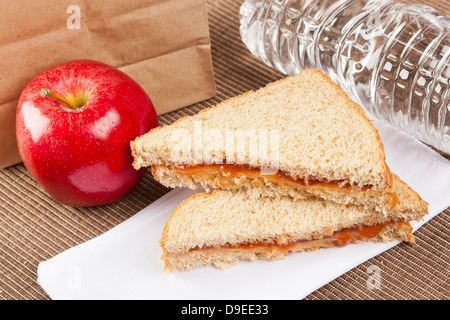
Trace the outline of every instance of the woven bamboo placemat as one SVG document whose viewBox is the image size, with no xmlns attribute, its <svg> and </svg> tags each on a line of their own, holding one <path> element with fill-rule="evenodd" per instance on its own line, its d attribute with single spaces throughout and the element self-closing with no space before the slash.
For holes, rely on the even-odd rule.
<svg viewBox="0 0 450 320">
<path fill-rule="evenodd" d="M 154 180 L 149 172 L 135 190 L 116 203 L 110 205 L 92 208 L 73 208 L 60 205 L 47 196 L 31 177 L 23 165 L 20 164 L 0 171 L 0 299 L 50 299 L 36 281 L 38 264 L 76 245 L 98 236 L 127 219 L 169 191 Z M 306 300 L 327 299 L 450 299 L 450 207 L 416 231 L 416 245 L 400 244 L 358 266 L 309 295 Z M 240 40 L 238 14 L 241 1 L 225 0 L 218 1 L 210 0 L 208 4 L 208 9 L 217 95 L 213 98 L 159 117 L 161 124 L 169 124 L 183 116 L 192 115 L 204 108 L 212 106 L 226 99 L 250 90 L 254 90 L 284 76 L 256 60 L 247 50 Z M 443 13 L 450 14 L 450 0 L 418 0 L 413 2 L 431 5 Z M 368 286 L 372 268 L 378 268 L 381 281 L 378 286 Z"/>
</svg>

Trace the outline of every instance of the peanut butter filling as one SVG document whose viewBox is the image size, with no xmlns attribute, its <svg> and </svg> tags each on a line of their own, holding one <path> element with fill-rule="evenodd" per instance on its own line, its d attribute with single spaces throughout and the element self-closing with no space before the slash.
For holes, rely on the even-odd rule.
<svg viewBox="0 0 450 320">
<path fill-rule="evenodd" d="M 240 250 L 260 252 L 273 249 L 279 252 L 293 252 L 311 249 L 338 246 L 342 247 L 352 243 L 372 239 L 379 235 L 382 230 L 388 226 L 391 225 L 400 229 L 413 230 L 409 223 L 405 222 L 396 222 L 394 223 L 386 223 L 368 227 L 360 226 L 352 228 L 348 228 L 335 232 L 331 235 L 325 236 L 316 236 L 317 239 L 307 240 L 297 240 L 283 244 L 259 242 L 251 243 L 246 243 L 235 246 L 227 244 L 219 247 L 208 246 L 194 248 L 188 251 L 199 250 L 217 249 L 222 250 Z"/>
<path fill-rule="evenodd" d="M 213 165 L 175 166 L 174 169 L 178 172 L 194 178 L 211 178 L 218 177 L 228 179 L 230 183 L 239 184 L 239 180 L 243 182 L 247 179 L 261 179 L 282 185 L 292 186 L 293 187 L 328 188 L 342 188 L 351 189 L 352 187 L 349 182 L 341 180 L 339 181 L 327 181 L 315 179 L 295 179 L 285 172 L 279 170 L 275 173 L 264 174 L 262 169 L 245 166 L 230 164 L 211 164 Z M 364 191 L 369 189 L 373 186 L 368 185 L 360 189 Z"/>
</svg>

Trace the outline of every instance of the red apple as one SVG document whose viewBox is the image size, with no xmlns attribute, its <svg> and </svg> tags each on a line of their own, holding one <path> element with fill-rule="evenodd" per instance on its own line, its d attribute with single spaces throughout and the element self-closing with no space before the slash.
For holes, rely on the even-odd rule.
<svg viewBox="0 0 450 320">
<path fill-rule="evenodd" d="M 23 90 L 18 103 L 16 118 L 16 131 L 19 150 L 24 164 L 32 176 L 54 200 L 69 206 L 94 206 L 115 202 L 133 189 L 145 173 L 145 169 L 137 171 L 133 168 L 130 141 L 147 132 L 158 125 L 157 115 L 150 99 L 143 89 L 132 79 L 117 69 L 99 62 L 87 60 L 76 60 L 53 67 L 36 76 Z"/>
</svg>

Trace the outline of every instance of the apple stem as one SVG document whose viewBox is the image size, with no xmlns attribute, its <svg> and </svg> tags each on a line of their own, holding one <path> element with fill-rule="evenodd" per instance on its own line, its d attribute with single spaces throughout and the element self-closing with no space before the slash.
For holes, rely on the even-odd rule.
<svg viewBox="0 0 450 320">
<path fill-rule="evenodd" d="M 63 97 L 55 93 L 49 89 L 47 88 L 42 88 L 40 91 L 40 95 L 43 97 L 50 97 L 55 99 L 62 103 L 64 106 L 70 109 L 76 109 L 78 108 L 69 101 Z"/>
</svg>

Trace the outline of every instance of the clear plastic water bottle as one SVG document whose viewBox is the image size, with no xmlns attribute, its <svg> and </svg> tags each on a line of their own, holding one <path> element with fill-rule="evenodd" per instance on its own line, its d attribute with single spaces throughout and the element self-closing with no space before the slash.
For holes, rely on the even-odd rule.
<svg viewBox="0 0 450 320">
<path fill-rule="evenodd" d="M 361 104 L 372 118 L 383 119 L 439 150 L 450 154 L 450 18 L 427 6 L 402 4 L 386 0 L 245 0 L 240 9 L 240 32 L 243 41 L 250 51 L 267 64 L 286 74 L 295 74 L 306 68 L 319 69 L 327 73 L 356 101 Z"/>
</svg>

